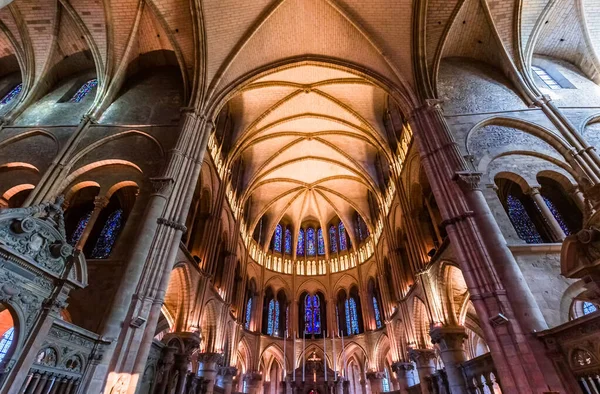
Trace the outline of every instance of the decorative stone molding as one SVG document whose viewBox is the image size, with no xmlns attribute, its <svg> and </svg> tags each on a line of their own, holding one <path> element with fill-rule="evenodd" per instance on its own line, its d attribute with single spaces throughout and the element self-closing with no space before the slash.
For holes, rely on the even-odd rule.
<svg viewBox="0 0 600 394">
<path fill-rule="evenodd" d="M 437 358 L 435 350 L 431 349 L 409 349 L 409 358 L 415 362 L 419 366 L 425 365 Z"/>
<path fill-rule="evenodd" d="M 157 221 L 158 224 L 167 226 L 172 228 L 183 232 L 187 231 L 187 227 L 184 225 L 180 223 L 166 219 L 167 218 L 158 218 Z"/>
<path fill-rule="evenodd" d="M 367 379 L 372 380 L 380 379 L 384 379 L 386 376 L 384 372 L 378 371 L 370 371 L 366 373 L 366 375 Z"/>
<path fill-rule="evenodd" d="M 161 195 L 168 198 L 172 192 L 173 188 L 175 182 L 173 178 L 167 177 L 153 177 L 155 178 L 150 178 L 151 186 L 152 184 L 153 194 Z"/>
<path fill-rule="evenodd" d="M 233 367 L 229 366 L 227 367 L 223 367 L 219 368 L 219 370 L 218 374 L 225 377 L 234 377 L 236 376 L 238 371 L 236 367 Z"/>
<path fill-rule="evenodd" d="M 223 354 L 222 353 L 210 352 L 206 352 L 204 353 L 199 353 L 198 356 L 198 362 L 201 363 L 207 364 L 214 363 L 218 364 L 222 362 L 223 358 Z"/>
<path fill-rule="evenodd" d="M 408 371 L 414 370 L 414 366 L 412 363 L 408 362 L 404 362 L 400 361 L 401 362 L 396 362 L 391 365 L 393 371 L 397 373 L 398 374 L 404 373 Z"/>
<path fill-rule="evenodd" d="M 464 327 L 460 326 L 434 326 L 430 331 L 432 343 L 439 345 L 441 350 L 454 349 L 462 349 L 463 342 L 467 337 L 467 335 Z"/>
</svg>

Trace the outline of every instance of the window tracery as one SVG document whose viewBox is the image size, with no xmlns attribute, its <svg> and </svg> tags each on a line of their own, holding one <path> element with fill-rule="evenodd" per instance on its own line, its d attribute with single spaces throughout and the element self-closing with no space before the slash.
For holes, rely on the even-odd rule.
<svg viewBox="0 0 600 394">
<path fill-rule="evenodd" d="M 103 228 L 91 254 L 91 258 L 96 259 L 103 259 L 108 258 L 113 248 L 122 225 L 123 210 L 118 209 L 109 216 Z"/>
<path fill-rule="evenodd" d="M 98 84 L 98 80 L 95 78 L 84 83 L 72 97 L 69 101 L 71 103 L 78 103 L 90 93 Z"/>
<path fill-rule="evenodd" d="M 19 95 L 22 90 L 22 83 L 20 83 L 17 85 L 0 100 L 0 105 L 5 105 L 9 103 L 15 98 Z"/>
</svg>

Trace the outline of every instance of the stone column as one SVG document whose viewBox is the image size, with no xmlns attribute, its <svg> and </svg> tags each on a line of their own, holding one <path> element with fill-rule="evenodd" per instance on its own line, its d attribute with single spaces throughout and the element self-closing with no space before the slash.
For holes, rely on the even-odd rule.
<svg viewBox="0 0 600 394">
<path fill-rule="evenodd" d="M 463 347 L 463 342 L 467 337 L 464 327 L 460 326 L 448 326 L 444 327 L 433 327 L 430 332 L 433 343 L 438 345 L 440 350 L 440 356 L 444 364 L 450 390 L 454 394 L 468 394 L 467 387 L 460 365 L 466 361 L 466 356 Z"/>
<path fill-rule="evenodd" d="M 206 353 L 200 353 L 198 356 L 199 367 L 198 371 L 198 375 L 204 379 L 205 385 L 205 389 L 204 394 L 213 394 L 214 386 L 216 382 L 218 370 L 218 363 L 222 360 L 223 356 L 221 353 L 216 353 L 208 352 Z"/>
<path fill-rule="evenodd" d="M 481 174 L 473 173 L 466 162 L 442 113 L 439 100 L 425 100 L 425 105 L 414 111 L 410 120 L 425 172 L 429 180 L 451 243 L 456 252 L 457 259 L 479 318 L 501 382 L 505 392 L 535 391 L 542 387 L 565 392 L 562 382 L 540 343 L 529 333 L 547 328 L 544 318 L 487 204 L 479 187 Z"/>
<path fill-rule="evenodd" d="M 409 352 L 409 356 L 416 364 L 416 368 L 419 376 L 421 392 L 424 394 L 431 394 L 428 386 L 427 381 L 435 371 L 435 365 L 436 355 L 434 349 L 411 349 Z"/>
<path fill-rule="evenodd" d="M 224 367 L 220 369 L 219 374 L 220 375 L 222 376 L 222 380 L 223 384 L 224 394 L 231 394 L 233 390 L 233 381 L 235 377 L 237 374 L 237 369 L 234 367 Z"/>
<path fill-rule="evenodd" d="M 414 376 L 413 377 L 414 369 L 414 365 L 409 362 L 397 362 L 392 365 L 393 370 L 396 374 L 397 378 L 399 387 L 398 388 L 402 394 L 408 394 L 408 388 L 415 385 Z"/>
<path fill-rule="evenodd" d="M 184 353 L 180 353 L 175 355 L 174 360 L 175 360 L 174 365 L 174 370 L 178 371 L 178 377 L 179 377 L 176 388 L 175 393 L 178 394 L 185 394 L 186 381 L 187 377 L 189 361 L 189 355 Z"/>
<path fill-rule="evenodd" d="M 44 389 L 45 389 L 48 379 L 48 374 L 46 373 L 42 373 L 40 380 L 36 389 L 34 392 L 34 394 L 42 394 Z"/>
<path fill-rule="evenodd" d="M 34 372 L 33 376 L 27 385 L 27 387 L 25 391 L 24 390 L 24 394 L 33 394 L 40 380 L 41 376 L 42 375 L 38 372 Z"/>
<path fill-rule="evenodd" d="M 558 241 L 562 242 L 566 236 L 559 224 L 547 205 L 544 199 L 541 195 L 538 187 L 532 187 L 526 192 L 532 199 L 540 210 L 545 221 L 550 227 L 551 231 L 554 235 L 554 241 Z"/>
<path fill-rule="evenodd" d="M 109 199 L 104 196 L 97 196 L 94 200 L 94 208 L 84 230 L 75 247 L 80 250 L 83 250 L 84 246 L 87 241 L 96 222 L 101 212 L 109 203 Z"/>
<path fill-rule="evenodd" d="M 375 394 L 382 393 L 383 391 L 383 380 L 385 377 L 385 373 L 376 371 L 377 372 L 367 372 L 366 376 L 369 381 L 371 389 L 371 392 Z"/>
<path fill-rule="evenodd" d="M 251 373 L 247 373 L 244 377 L 245 382 L 246 380 L 247 392 L 249 394 L 261 394 L 260 391 L 261 386 L 262 376 L 260 373 L 256 372 L 249 372 Z"/>
<path fill-rule="evenodd" d="M 158 362 L 157 368 L 156 381 L 155 383 L 154 394 L 165 394 L 167 390 L 170 379 L 173 366 L 175 362 L 175 354 L 178 348 L 166 346 L 161 350 L 161 356 Z"/>
</svg>

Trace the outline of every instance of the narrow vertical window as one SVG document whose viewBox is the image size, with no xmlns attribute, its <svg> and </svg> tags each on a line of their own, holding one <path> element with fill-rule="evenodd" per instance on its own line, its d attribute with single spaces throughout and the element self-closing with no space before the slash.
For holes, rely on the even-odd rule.
<svg viewBox="0 0 600 394">
<path fill-rule="evenodd" d="M 282 226 L 278 223 L 275 230 L 273 246 L 274 251 L 279 252 L 283 251 L 282 250 Z"/>
<path fill-rule="evenodd" d="M 296 252 L 298 256 L 304 256 L 305 245 L 304 238 L 304 230 L 302 229 L 300 229 L 298 234 L 297 251 L 298 252 Z"/>
<path fill-rule="evenodd" d="M 107 220 L 93 249 L 91 256 L 92 259 L 103 259 L 108 258 L 111 253 L 121 228 L 123 211 L 120 208 L 111 214 Z"/>
<path fill-rule="evenodd" d="M 532 69 L 537 76 L 551 89 L 554 90 L 558 90 L 562 88 L 558 83 L 558 82 L 551 77 L 545 70 L 541 68 L 536 66 L 532 66 Z"/>
<path fill-rule="evenodd" d="M 14 327 L 10 327 L 4 334 L 0 340 L 0 362 L 2 362 L 8 353 L 10 349 L 13 342 L 14 336 Z"/>
<path fill-rule="evenodd" d="M 307 255 L 310 256 L 315 256 L 316 251 L 315 238 L 315 231 L 313 228 L 309 228 L 306 233 L 307 235 Z"/>
<path fill-rule="evenodd" d="M 318 248 L 318 254 L 321 255 L 325 255 L 325 248 L 323 234 L 321 227 L 317 230 Z"/>
<path fill-rule="evenodd" d="M 347 250 L 347 237 L 344 224 L 340 221 L 338 228 L 339 236 L 339 251 L 343 251 Z"/>
<path fill-rule="evenodd" d="M 272 336 L 278 334 L 279 328 L 279 302 L 273 299 L 269 302 L 268 317 L 268 321 L 267 334 Z"/>
<path fill-rule="evenodd" d="M 345 301 L 345 306 L 346 326 L 346 332 L 349 334 L 347 335 L 351 335 L 352 332 L 351 315 L 349 300 L 347 298 Z"/>
<path fill-rule="evenodd" d="M 22 90 L 22 83 L 20 83 L 17 85 L 0 100 L 0 105 L 6 105 L 19 95 Z"/>
<path fill-rule="evenodd" d="M 96 79 L 91 79 L 82 85 L 69 101 L 71 103 L 78 103 L 90 93 L 98 84 L 98 80 Z"/>
<path fill-rule="evenodd" d="M 250 328 L 251 317 L 252 309 L 252 298 L 249 298 L 246 305 L 245 322 L 245 324 L 244 325 L 246 330 L 249 330 Z"/>
<path fill-rule="evenodd" d="M 554 217 L 565 234 L 570 236 L 571 232 L 565 221 L 563 217 L 554 204 L 550 199 L 544 196 L 543 197 L 543 198 L 546 204 Z"/>
<path fill-rule="evenodd" d="M 291 254 L 292 252 L 292 236 L 291 232 L 289 228 L 286 228 L 285 233 L 285 253 L 287 254 Z"/>
<path fill-rule="evenodd" d="M 308 334 L 312 334 L 313 320 L 312 300 L 312 296 L 310 294 L 306 296 L 305 301 L 305 333 Z"/>
<path fill-rule="evenodd" d="M 318 295 L 312 295 L 308 294 L 305 299 L 305 334 L 320 334 L 321 332 L 320 300 Z"/>
<path fill-rule="evenodd" d="M 337 253 L 338 250 L 337 239 L 336 227 L 332 224 L 329 229 L 329 233 L 330 247 L 332 253 Z"/>
<path fill-rule="evenodd" d="M 349 300 L 349 306 L 351 317 L 351 334 L 359 334 L 358 318 L 357 307 L 355 299 L 352 296 Z"/>
<path fill-rule="evenodd" d="M 92 212 L 93 211 L 89 211 L 81 217 L 69 241 L 70 245 L 75 246 L 81 238 L 86 227 L 90 219 Z"/>
<path fill-rule="evenodd" d="M 376 324 L 377 329 L 381 328 L 382 326 L 381 316 L 377 299 L 374 295 L 372 299 L 373 301 L 373 305 L 375 318 Z"/>
<path fill-rule="evenodd" d="M 517 198 L 510 194 L 507 198 L 507 207 L 508 215 L 519 237 L 530 244 L 539 243 L 544 243 L 534 224 L 528 214 L 522 202 Z"/>
</svg>

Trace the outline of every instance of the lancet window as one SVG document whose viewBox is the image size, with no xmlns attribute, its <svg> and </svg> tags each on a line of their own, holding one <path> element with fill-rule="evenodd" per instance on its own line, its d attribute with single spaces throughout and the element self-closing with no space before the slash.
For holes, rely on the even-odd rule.
<svg viewBox="0 0 600 394">
<path fill-rule="evenodd" d="M 281 252 L 282 250 L 282 226 L 279 224 L 277 224 L 275 231 L 273 245 L 273 250 L 276 252 Z"/>
<path fill-rule="evenodd" d="M 246 330 L 249 330 L 250 328 L 251 317 L 252 311 L 252 298 L 247 299 L 245 314 L 245 319 L 244 326 Z"/>
<path fill-rule="evenodd" d="M 92 259 L 103 259 L 108 258 L 111 253 L 122 225 L 123 215 L 123 210 L 119 209 L 110 214 L 93 249 L 91 256 Z"/>
<path fill-rule="evenodd" d="M 346 300 L 345 306 L 346 312 L 346 316 L 347 332 L 351 335 L 359 334 L 358 314 L 356 301 L 352 295 L 350 298 Z"/>
<path fill-rule="evenodd" d="M 298 256 L 304 256 L 305 244 L 304 240 L 304 236 L 305 234 L 303 229 L 300 229 L 298 234 L 297 251 L 298 252 L 296 252 Z"/>
<path fill-rule="evenodd" d="M 292 236 L 291 232 L 289 228 L 286 228 L 285 233 L 285 253 L 287 254 L 291 254 L 292 252 Z"/>
<path fill-rule="evenodd" d="M 332 253 L 337 253 L 338 251 L 338 247 L 337 236 L 336 227 L 332 224 L 329 228 L 330 249 Z"/>
<path fill-rule="evenodd" d="M 538 243 L 543 243 L 542 237 L 537 230 L 526 209 L 521 200 L 511 194 L 507 198 L 507 213 L 519 237 L 527 242 L 531 244 Z"/>
<path fill-rule="evenodd" d="M 305 316 L 304 320 L 305 324 L 305 334 L 320 334 L 321 332 L 320 300 L 318 295 L 314 295 L 308 294 L 305 298 Z"/>
<path fill-rule="evenodd" d="M 78 222 L 77 226 L 71 236 L 69 242 L 72 246 L 75 246 L 81 238 L 90 219 L 93 211 L 89 211 L 82 216 Z"/>
<path fill-rule="evenodd" d="M 83 84 L 78 90 L 72 97 L 69 101 L 71 103 L 78 103 L 90 93 L 98 84 L 98 80 L 96 79 L 91 79 Z"/>
<path fill-rule="evenodd" d="M 280 311 L 279 302 L 273 298 L 269 303 L 268 314 L 268 321 L 267 334 L 272 336 L 274 335 L 278 335 L 279 329 Z"/>
<path fill-rule="evenodd" d="M 5 105 L 9 103 L 15 98 L 19 95 L 22 90 L 22 83 L 20 83 L 17 85 L 0 100 L 0 105 Z"/>
<path fill-rule="evenodd" d="M 306 247 L 308 256 L 315 256 L 316 252 L 315 237 L 315 230 L 312 228 L 308 228 L 306 232 L 307 240 L 306 244 L 307 243 Z"/>
<path fill-rule="evenodd" d="M 343 251 L 347 250 L 347 237 L 345 227 L 341 220 L 338 226 L 339 238 L 339 251 Z"/>
<path fill-rule="evenodd" d="M 376 324 L 377 329 L 381 328 L 382 326 L 381 314 L 377 300 L 378 299 L 374 296 L 373 295 L 372 299 Z"/>
<path fill-rule="evenodd" d="M 318 248 L 318 255 L 325 255 L 325 248 L 323 234 L 321 227 L 317 230 Z"/>
</svg>

